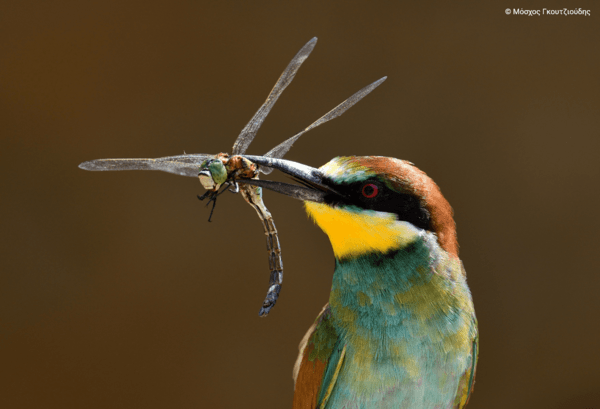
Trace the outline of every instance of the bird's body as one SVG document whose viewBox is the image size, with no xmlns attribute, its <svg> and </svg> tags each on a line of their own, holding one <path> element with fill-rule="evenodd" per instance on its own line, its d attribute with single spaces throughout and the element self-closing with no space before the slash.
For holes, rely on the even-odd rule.
<svg viewBox="0 0 600 409">
<path fill-rule="evenodd" d="M 306 202 L 307 212 L 330 238 L 336 261 L 330 300 L 303 341 L 295 372 L 294 408 L 348 409 L 419 408 L 463 408 L 472 388 L 477 354 L 477 326 L 471 297 L 462 264 L 459 259 L 452 210 L 433 181 L 410 163 L 396 159 L 376 157 L 346 157 L 335 159 L 320 169 L 325 183 L 340 195 L 323 203 Z"/>
</svg>

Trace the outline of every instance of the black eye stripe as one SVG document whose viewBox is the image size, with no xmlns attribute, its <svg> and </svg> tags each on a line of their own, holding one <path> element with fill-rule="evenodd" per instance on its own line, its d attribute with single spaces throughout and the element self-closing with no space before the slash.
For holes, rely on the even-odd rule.
<svg viewBox="0 0 600 409">
<path fill-rule="evenodd" d="M 331 195 L 326 198 L 326 203 L 335 206 L 353 205 L 365 209 L 391 213 L 397 215 L 398 220 L 410 222 L 417 227 L 431 231 L 431 225 L 430 214 L 419 199 L 414 195 L 407 193 L 399 193 L 389 188 L 383 183 L 378 180 L 371 179 L 365 181 L 339 184 L 329 180 L 329 185 L 343 196 Z M 377 189 L 377 194 L 369 198 L 369 189 L 366 196 L 364 190 L 368 185 L 374 185 Z"/>
</svg>

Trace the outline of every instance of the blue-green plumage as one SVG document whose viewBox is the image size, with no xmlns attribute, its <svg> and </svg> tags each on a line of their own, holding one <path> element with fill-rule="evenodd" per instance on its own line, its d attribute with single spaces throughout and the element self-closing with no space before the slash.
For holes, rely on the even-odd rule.
<svg viewBox="0 0 600 409">
<path fill-rule="evenodd" d="M 472 366 L 472 345 L 476 330 L 470 295 L 461 268 L 460 262 L 444 255 L 433 237 L 424 234 L 407 247 L 384 254 L 373 254 L 341 261 L 337 259 L 330 300 L 331 321 L 338 337 L 337 344 L 346 345 L 347 351 L 335 384 L 324 408 L 375 408 L 406 407 L 435 408 L 444 403 L 454 402 L 461 378 Z M 333 354 L 328 363 L 319 398 L 323 401 L 325 385 L 329 386 L 328 374 L 339 364 Z"/>
</svg>

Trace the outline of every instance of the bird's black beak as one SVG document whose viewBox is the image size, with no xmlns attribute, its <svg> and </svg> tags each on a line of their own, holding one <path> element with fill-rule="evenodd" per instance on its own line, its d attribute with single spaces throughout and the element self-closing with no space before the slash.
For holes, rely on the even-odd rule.
<svg viewBox="0 0 600 409">
<path fill-rule="evenodd" d="M 273 158 L 261 156 L 244 155 L 244 157 L 260 166 L 279 170 L 290 176 L 303 185 L 303 186 L 273 181 L 254 179 L 238 179 L 237 182 L 259 186 L 280 193 L 284 194 L 299 200 L 323 203 L 328 195 L 340 195 L 325 182 L 323 173 L 318 169 L 299 163 L 287 160 Z"/>
</svg>

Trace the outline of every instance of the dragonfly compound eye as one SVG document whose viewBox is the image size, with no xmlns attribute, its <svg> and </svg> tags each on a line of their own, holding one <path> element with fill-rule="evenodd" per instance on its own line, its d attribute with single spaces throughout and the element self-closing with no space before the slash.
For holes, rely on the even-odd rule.
<svg viewBox="0 0 600 409">
<path fill-rule="evenodd" d="M 208 165 L 208 169 L 215 183 L 219 185 L 223 183 L 227 180 L 228 176 L 226 167 L 221 160 L 217 159 L 211 161 Z"/>
</svg>

